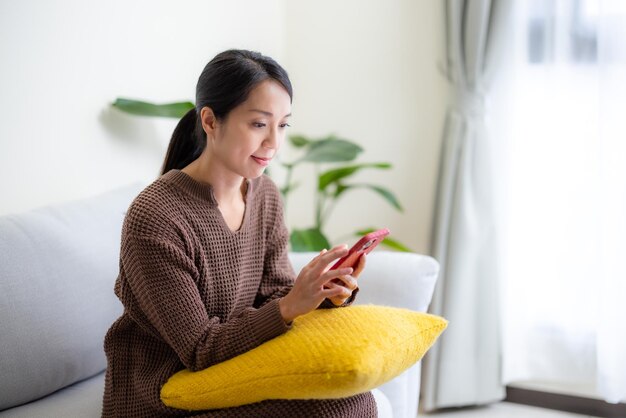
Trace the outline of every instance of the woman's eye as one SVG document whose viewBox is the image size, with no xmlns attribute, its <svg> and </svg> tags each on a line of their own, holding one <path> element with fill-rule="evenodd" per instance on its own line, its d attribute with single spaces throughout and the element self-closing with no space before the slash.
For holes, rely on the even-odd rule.
<svg viewBox="0 0 626 418">
<path fill-rule="evenodd" d="M 255 123 L 254 121 L 253 126 L 258 128 L 262 128 L 266 126 L 264 123 L 256 122 Z"/>
<path fill-rule="evenodd" d="M 292 126 L 287 123 L 284 123 L 279 126 L 282 128 L 284 128 Z"/>
</svg>

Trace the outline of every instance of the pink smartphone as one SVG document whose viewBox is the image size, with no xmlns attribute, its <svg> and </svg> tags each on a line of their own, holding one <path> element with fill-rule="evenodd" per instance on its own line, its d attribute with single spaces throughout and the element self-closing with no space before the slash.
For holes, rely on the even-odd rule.
<svg viewBox="0 0 626 418">
<path fill-rule="evenodd" d="M 363 254 L 367 254 L 373 250 L 390 232 L 387 228 L 385 228 L 369 233 L 364 236 L 349 250 L 348 254 L 337 261 L 330 269 L 336 269 L 346 267 L 351 267 L 354 269 L 358 264 L 359 259 Z"/>
</svg>

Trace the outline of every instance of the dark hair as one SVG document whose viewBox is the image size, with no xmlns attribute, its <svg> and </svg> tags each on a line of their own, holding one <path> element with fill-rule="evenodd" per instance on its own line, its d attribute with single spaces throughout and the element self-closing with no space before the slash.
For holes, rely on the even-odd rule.
<svg viewBox="0 0 626 418">
<path fill-rule="evenodd" d="M 223 120 L 231 110 L 246 100 L 252 89 L 264 80 L 271 79 L 280 83 L 287 91 L 291 100 L 293 96 L 292 87 L 287 72 L 276 62 L 271 58 L 254 51 L 232 49 L 222 52 L 213 58 L 204 68 L 198 80 L 196 88 L 196 98 L 195 107 L 186 113 L 177 125 L 172 135 L 161 171 L 161 175 L 172 169 L 181 169 L 199 157 L 206 146 L 206 136 L 199 116 L 202 107 L 209 106 L 218 120 Z"/>
</svg>

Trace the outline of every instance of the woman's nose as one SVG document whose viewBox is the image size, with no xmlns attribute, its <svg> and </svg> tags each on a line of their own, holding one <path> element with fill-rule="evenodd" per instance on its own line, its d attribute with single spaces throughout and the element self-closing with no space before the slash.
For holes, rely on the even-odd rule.
<svg viewBox="0 0 626 418">
<path fill-rule="evenodd" d="M 266 148 L 272 149 L 276 149 L 279 141 L 278 136 L 279 135 L 275 129 L 272 129 L 267 136 L 264 141 L 262 145 Z"/>
</svg>

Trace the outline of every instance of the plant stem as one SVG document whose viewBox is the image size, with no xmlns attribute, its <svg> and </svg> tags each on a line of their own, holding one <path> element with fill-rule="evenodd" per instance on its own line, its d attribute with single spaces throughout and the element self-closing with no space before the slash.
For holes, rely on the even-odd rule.
<svg viewBox="0 0 626 418">
<path fill-rule="evenodd" d="M 331 212 L 335 205 L 335 201 L 333 200 L 332 202 L 327 205 L 326 209 L 323 214 L 321 219 L 321 223 L 325 223 L 327 220 Z"/>
<path fill-rule="evenodd" d="M 321 231 L 322 223 L 322 210 L 324 202 L 324 191 L 320 189 L 316 186 L 317 193 L 316 194 L 316 207 L 315 224 L 317 229 Z M 319 182 L 319 165 L 315 163 L 316 176 L 316 180 L 317 178 Z"/>
<path fill-rule="evenodd" d="M 285 185 L 283 195 L 283 207 L 285 214 L 287 211 L 287 200 L 288 195 L 291 191 L 291 181 L 293 170 L 294 165 L 292 164 L 284 164 L 283 162 L 283 166 L 287 169 Z"/>
</svg>

